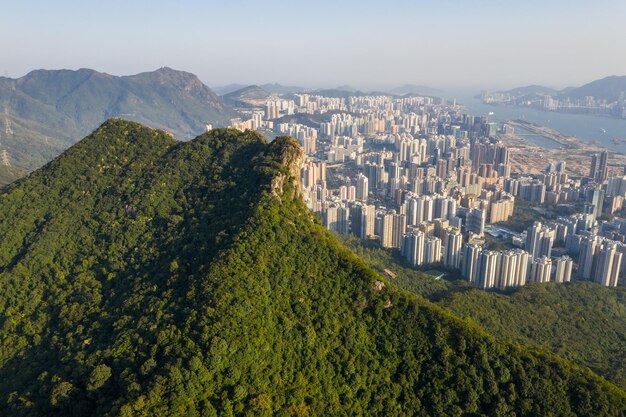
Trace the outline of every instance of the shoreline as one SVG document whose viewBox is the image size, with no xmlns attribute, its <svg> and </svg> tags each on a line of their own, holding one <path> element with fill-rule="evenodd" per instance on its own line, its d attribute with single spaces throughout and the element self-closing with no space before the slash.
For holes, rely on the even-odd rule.
<svg viewBox="0 0 626 417">
<path fill-rule="evenodd" d="M 515 128 L 519 128 L 530 132 L 533 134 L 538 135 L 553 141 L 563 146 L 571 146 L 576 148 L 580 148 L 584 147 L 584 143 L 579 139 L 573 136 L 567 135 L 560 131 L 531 122 L 520 119 L 517 119 L 506 122 Z"/>
<path fill-rule="evenodd" d="M 559 132 L 552 132 L 554 136 L 575 137 L 578 141 L 604 148 L 614 152 L 626 153 L 626 144 L 621 140 L 626 138 L 626 120 L 615 117 L 597 117 L 593 114 L 579 114 L 560 112 L 552 112 L 542 111 L 532 107 L 524 107 L 509 105 L 498 105 L 486 104 L 473 96 L 463 95 L 457 98 L 468 114 L 487 116 L 490 121 L 504 123 L 513 120 L 523 120 L 525 124 L 530 122 L 543 127 L 549 127 Z M 567 145 L 574 145 L 576 141 L 573 141 Z"/>
<path fill-rule="evenodd" d="M 489 103 L 482 100 L 479 96 L 475 96 L 474 98 L 480 101 L 483 105 L 492 107 L 496 108 L 500 107 L 522 109 L 526 109 L 533 110 L 539 112 L 548 114 L 552 113 L 557 114 L 576 115 L 580 115 L 589 116 L 608 119 L 615 120 L 622 120 L 626 121 L 626 118 L 620 117 L 610 114 L 604 113 L 582 112 L 567 111 L 551 110 L 547 110 L 540 108 L 529 106 L 524 106 L 516 104 L 496 103 Z"/>
<path fill-rule="evenodd" d="M 548 127 L 542 126 L 534 122 L 518 119 L 503 122 L 517 129 L 521 129 L 554 142 L 560 146 L 552 148 L 535 143 L 524 134 L 500 134 L 496 136 L 511 149 L 511 167 L 513 172 L 535 174 L 542 173 L 549 164 L 566 161 L 566 172 L 572 175 L 581 177 L 588 175 L 592 155 L 605 150 L 609 153 L 609 168 L 615 175 L 622 175 L 626 164 L 626 154 L 613 149 L 604 147 L 597 143 L 584 141 L 578 138 Z"/>
</svg>

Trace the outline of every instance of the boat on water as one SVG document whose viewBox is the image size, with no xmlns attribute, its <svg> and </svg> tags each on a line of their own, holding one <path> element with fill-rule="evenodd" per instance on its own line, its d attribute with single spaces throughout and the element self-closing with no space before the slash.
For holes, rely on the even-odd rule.
<svg viewBox="0 0 626 417">
<path fill-rule="evenodd" d="M 603 133 L 607 133 L 606 129 L 602 128 L 600 128 L 600 131 Z"/>
<path fill-rule="evenodd" d="M 618 144 L 626 144 L 626 138 L 612 138 L 611 141 L 612 143 L 617 145 Z"/>
</svg>

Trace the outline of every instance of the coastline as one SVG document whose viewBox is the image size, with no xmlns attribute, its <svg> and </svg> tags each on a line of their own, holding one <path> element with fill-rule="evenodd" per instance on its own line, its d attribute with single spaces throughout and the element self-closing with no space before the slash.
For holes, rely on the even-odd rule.
<svg viewBox="0 0 626 417">
<path fill-rule="evenodd" d="M 623 175 L 626 164 L 626 154 L 612 149 L 608 149 L 592 141 L 584 141 L 574 136 L 568 135 L 558 130 L 525 120 L 517 119 L 504 122 L 517 129 L 521 129 L 555 142 L 558 146 L 552 148 L 536 144 L 529 140 L 528 135 L 516 133 L 496 135 L 498 139 L 507 144 L 511 150 L 511 163 L 513 172 L 535 174 L 541 173 L 551 163 L 556 163 L 562 161 L 566 161 L 566 172 L 571 175 L 578 176 L 586 176 L 589 171 L 589 166 L 592 155 L 605 150 L 609 152 L 609 169 L 616 175 Z"/>
<path fill-rule="evenodd" d="M 515 120 L 521 120 L 532 123 L 545 128 L 554 130 L 564 137 L 574 137 L 582 144 L 588 144 L 593 148 L 601 148 L 611 152 L 626 154 L 626 144 L 620 140 L 626 139 L 626 120 L 615 117 L 596 117 L 599 115 L 541 111 L 534 108 L 509 105 L 496 105 L 484 103 L 473 95 L 452 93 L 469 114 L 477 116 L 486 116 L 491 121 L 505 123 Z M 574 141 L 567 141 L 569 145 L 579 145 Z"/>
</svg>

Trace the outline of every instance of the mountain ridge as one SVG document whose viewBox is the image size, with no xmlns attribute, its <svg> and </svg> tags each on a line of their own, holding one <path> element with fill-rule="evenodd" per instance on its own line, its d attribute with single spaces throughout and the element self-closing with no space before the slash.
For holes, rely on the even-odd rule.
<svg viewBox="0 0 626 417">
<path fill-rule="evenodd" d="M 592 81 L 579 87 L 568 90 L 560 93 L 558 98 L 565 98 L 581 100 L 588 96 L 592 96 L 597 100 L 606 100 L 609 102 L 617 101 L 620 96 L 620 93 L 626 93 L 626 76 L 617 76 L 613 75 Z"/>
<path fill-rule="evenodd" d="M 0 80 L 0 123 L 3 132 L 0 138 L 0 147 L 8 152 L 12 165 L 28 171 L 39 167 L 111 117 L 123 117 L 141 122 L 150 126 L 167 130 L 182 139 L 194 137 L 204 131 L 206 124 L 226 125 L 230 117 L 234 117 L 236 113 L 222 102 L 216 94 L 207 87 L 193 74 L 164 67 L 158 70 L 127 76 L 115 76 L 90 69 L 68 70 L 35 70 L 17 79 L 4 78 Z"/>
<path fill-rule="evenodd" d="M 400 86 L 390 89 L 389 93 L 402 96 L 407 95 L 439 96 L 444 92 L 438 89 L 426 86 L 420 85 L 408 84 Z"/>
<path fill-rule="evenodd" d="M 505 91 L 503 92 L 518 96 L 535 95 L 543 94 L 544 95 L 553 95 L 558 93 L 562 90 L 557 90 L 552 88 L 539 85 L 527 85 L 529 86 L 519 87 Z"/>
<path fill-rule="evenodd" d="M 535 99 L 542 96 L 548 95 L 560 99 L 581 100 L 588 96 L 592 96 L 597 100 L 606 100 L 609 102 L 617 101 L 621 92 L 626 93 L 626 76 L 618 76 L 614 75 L 591 81 L 581 86 L 573 87 L 568 87 L 561 89 L 556 89 L 540 85 L 530 85 L 497 92 L 509 94 L 520 99 Z"/>
</svg>

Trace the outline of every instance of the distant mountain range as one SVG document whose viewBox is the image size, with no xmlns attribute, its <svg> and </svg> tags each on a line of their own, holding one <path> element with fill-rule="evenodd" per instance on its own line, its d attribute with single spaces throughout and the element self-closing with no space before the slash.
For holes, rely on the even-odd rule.
<svg viewBox="0 0 626 417">
<path fill-rule="evenodd" d="M 310 89 L 304 87 L 296 86 L 287 86 L 275 83 L 269 83 L 257 86 L 272 94 L 291 94 L 306 91 Z M 215 92 L 221 95 L 225 95 L 247 87 L 249 86 L 245 84 L 230 84 L 228 85 L 214 88 Z"/>
<path fill-rule="evenodd" d="M 350 86 L 341 86 L 333 89 L 320 89 L 308 91 L 309 93 L 328 97 L 346 98 L 352 96 L 376 96 L 380 95 L 400 97 L 405 96 L 435 96 L 440 95 L 443 91 L 425 87 L 414 86 L 417 88 L 408 88 L 400 87 L 389 90 L 379 91 L 369 91 L 365 92 L 351 88 Z M 422 90 L 418 90 L 419 87 Z"/>
<path fill-rule="evenodd" d="M 396 95 L 420 95 L 429 96 L 440 95 L 444 91 L 433 88 L 425 86 L 419 85 L 406 84 L 401 86 L 388 90 L 389 93 Z"/>
<path fill-rule="evenodd" d="M 432 96 L 436 96 L 442 94 L 444 91 L 433 88 L 419 85 L 406 84 L 401 86 L 389 89 L 375 91 L 363 91 L 355 88 L 349 85 L 344 85 L 331 89 L 322 89 L 312 90 L 316 94 L 343 97 L 352 96 L 375 95 L 383 95 L 404 96 L 409 95 Z"/>
<path fill-rule="evenodd" d="M 15 168 L 13 166 L 0 163 L 0 186 L 6 185 L 23 176 L 27 174 L 27 171 L 21 169 Z"/>
<path fill-rule="evenodd" d="M 349 85 L 341 85 L 341 86 L 334 88 L 337 90 L 349 92 L 353 92 L 354 93 L 358 91 L 357 89 Z"/>
<path fill-rule="evenodd" d="M 611 76 L 596 80 L 579 87 L 569 87 L 559 90 L 548 87 L 537 85 L 533 85 L 516 88 L 509 90 L 499 92 L 508 94 L 518 99 L 524 100 L 547 95 L 560 99 L 581 100 L 588 96 L 592 96 L 597 100 L 606 100 L 611 103 L 618 100 L 622 92 L 626 93 L 626 76 Z"/>
<path fill-rule="evenodd" d="M 241 89 L 246 87 L 247 85 L 243 84 L 239 84 L 233 83 L 234 84 L 229 84 L 224 86 L 214 87 L 213 86 L 213 90 L 218 94 L 221 95 L 225 95 Z"/>
<path fill-rule="evenodd" d="M 619 99 L 621 93 L 626 93 L 626 76 L 610 76 L 589 83 L 577 88 L 559 92 L 559 98 L 569 98 L 570 100 L 583 99 L 587 96 L 592 96 L 597 100 L 606 100 L 609 102 L 613 102 Z"/>
<path fill-rule="evenodd" d="M 441 95 L 443 91 L 435 88 L 419 85 L 407 84 L 386 90 L 376 91 L 362 91 L 350 85 L 346 84 L 333 88 L 308 88 L 296 86 L 287 86 L 275 84 L 263 84 L 256 86 L 272 94 L 288 94 L 301 93 L 305 92 L 338 97 L 346 97 L 350 95 L 382 95 L 389 94 L 397 96 L 411 95 L 434 96 Z M 225 96 L 251 86 L 240 84 L 230 84 L 222 87 L 215 87 L 214 90 L 219 94 Z"/>
<path fill-rule="evenodd" d="M 192 74 L 167 68 L 162 68 L 157 71 L 119 77 L 89 69 L 71 70 L 35 70 L 18 79 L 0 77 L 0 152 L 6 151 L 11 165 L 18 171 L 31 170 L 44 164 L 110 117 L 122 117 L 168 131 L 180 139 L 188 139 L 202 132 L 207 124 L 226 125 L 235 112 L 223 103 L 217 95 Z"/>
</svg>

